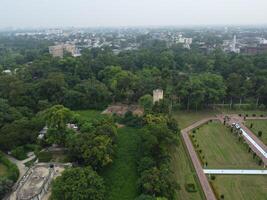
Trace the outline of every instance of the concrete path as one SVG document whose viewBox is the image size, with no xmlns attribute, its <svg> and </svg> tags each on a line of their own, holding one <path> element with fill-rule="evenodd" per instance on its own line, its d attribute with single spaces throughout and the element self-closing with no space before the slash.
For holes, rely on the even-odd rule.
<svg viewBox="0 0 267 200">
<path fill-rule="evenodd" d="M 21 161 L 23 164 L 24 164 L 36 158 L 35 154 L 33 154 L 33 155 L 26 159 Z"/>
<path fill-rule="evenodd" d="M 206 176 L 202 168 L 202 166 L 197 154 L 195 151 L 195 150 L 189 136 L 189 131 L 200 126 L 201 125 L 209 121 L 215 119 L 213 118 L 207 118 L 202 120 L 201 120 L 182 130 L 181 129 L 182 136 L 192 161 L 202 188 L 207 200 L 216 200 L 215 194 L 214 194 L 212 189 Z"/>
<path fill-rule="evenodd" d="M 267 175 L 267 170 L 245 170 L 233 169 L 235 170 L 231 169 L 205 169 L 203 170 L 205 174 L 220 174 L 229 175 L 227 174 L 232 175 Z"/>
</svg>

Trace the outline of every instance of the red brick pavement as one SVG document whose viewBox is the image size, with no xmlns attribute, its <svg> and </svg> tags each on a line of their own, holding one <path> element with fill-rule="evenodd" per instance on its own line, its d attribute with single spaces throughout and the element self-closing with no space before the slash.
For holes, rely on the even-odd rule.
<svg viewBox="0 0 267 200">
<path fill-rule="evenodd" d="M 183 139 L 185 143 L 190 156 L 194 166 L 199 180 L 207 200 L 216 200 L 216 198 L 210 185 L 206 175 L 205 175 L 200 161 L 194 148 L 189 136 L 189 131 L 215 118 L 207 118 L 193 124 L 190 126 L 182 130 L 181 131 Z"/>
</svg>

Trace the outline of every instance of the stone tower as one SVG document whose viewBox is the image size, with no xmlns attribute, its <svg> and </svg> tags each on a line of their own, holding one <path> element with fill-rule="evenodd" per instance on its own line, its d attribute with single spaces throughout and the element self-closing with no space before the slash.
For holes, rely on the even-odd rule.
<svg viewBox="0 0 267 200">
<path fill-rule="evenodd" d="M 153 90 L 153 103 L 157 102 L 163 99 L 163 90 L 161 89 L 155 89 L 157 90 Z"/>
</svg>

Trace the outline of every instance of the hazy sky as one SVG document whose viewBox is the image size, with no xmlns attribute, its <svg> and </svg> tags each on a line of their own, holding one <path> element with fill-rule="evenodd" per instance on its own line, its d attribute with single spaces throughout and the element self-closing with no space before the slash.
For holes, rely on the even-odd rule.
<svg viewBox="0 0 267 200">
<path fill-rule="evenodd" d="M 194 25 L 217 24 L 267 24 L 267 0 L 0 0 L 0 27 L 26 27 L 83 26 L 124 26 L 167 25 Z"/>
</svg>

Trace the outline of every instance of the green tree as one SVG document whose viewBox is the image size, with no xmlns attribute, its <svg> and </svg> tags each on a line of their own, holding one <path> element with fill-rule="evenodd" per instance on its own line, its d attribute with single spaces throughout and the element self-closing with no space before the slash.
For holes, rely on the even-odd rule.
<svg viewBox="0 0 267 200">
<path fill-rule="evenodd" d="M 13 181 L 10 180 L 5 177 L 0 177 L 0 198 L 2 199 L 7 193 L 11 191 L 13 185 Z"/>
<path fill-rule="evenodd" d="M 72 199 L 79 200 L 104 200 L 105 198 L 105 191 L 104 180 L 94 171 L 91 168 L 88 167 L 84 168 L 78 168 L 66 169 L 52 184 L 52 192 L 51 199 L 54 200 L 74 200 Z"/>
<path fill-rule="evenodd" d="M 139 101 L 139 105 L 141 105 L 144 109 L 145 113 L 147 113 L 151 112 L 153 105 L 153 97 L 151 95 L 147 94 L 148 95 L 145 95 L 141 97 L 140 97 Z"/>
<path fill-rule="evenodd" d="M 97 135 L 94 133 L 83 133 L 70 138 L 69 137 L 68 144 L 69 150 L 72 156 L 75 160 L 83 163 L 87 165 L 91 165 L 94 169 L 98 170 L 112 162 L 112 157 L 114 152 L 112 143 L 112 139 L 106 135 Z"/>
<path fill-rule="evenodd" d="M 70 122 L 72 120 L 73 116 L 73 115 L 72 111 L 65 107 L 61 105 L 56 105 L 46 110 L 45 110 L 42 114 L 47 124 L 48 128 L 53 128 L 59 130 L 65 130 L 66 128 L 66 124 Z"/>
</svg>

